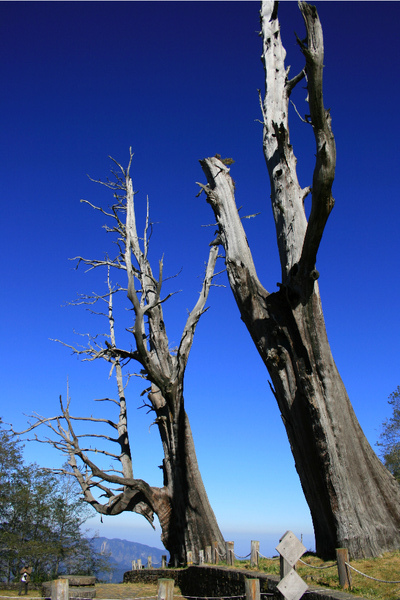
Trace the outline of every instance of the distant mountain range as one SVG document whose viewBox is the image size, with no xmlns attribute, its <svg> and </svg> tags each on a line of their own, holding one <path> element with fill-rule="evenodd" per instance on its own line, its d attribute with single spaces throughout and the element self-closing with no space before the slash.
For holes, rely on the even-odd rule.
<svg viewBox="0 0 400 600">
<path fill-rule="evenodd" d="M 169 557 L 168 553 L 165 549 L 161 549 L 152 547 L 142 544 L 119 539 L 110 539 L 103 537 L 98 537 L 93 540 L 94 549 L 98 552 L 110 555 L 110 562 L 114 569 L 113 574 L 100 574 L 100 578 L 111 583 L 119 583 L 123 581 L 123 574 L 127 571 L 131 570 L 133 560 L 141 559 L 143 565 L 146 567 L 148 556 L 151 556 L 153 566 L 161 566 L 161 555 L 167 555 L 167 561 Z"/>
</svg>

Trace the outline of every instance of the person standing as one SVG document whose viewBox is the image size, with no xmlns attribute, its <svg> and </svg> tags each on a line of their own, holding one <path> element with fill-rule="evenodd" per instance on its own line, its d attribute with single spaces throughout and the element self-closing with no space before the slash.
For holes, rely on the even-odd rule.
<svg viewBox="0 0 400 600">
<path fill-rule="evenodd" d="M 28 591 L 28 586 L 32 569 L 31 567 L 23 567 L 20 571 L 20 576 L 21 574 L 19 589 L 18 595 L 20 596 L 23 588 L 25 591 L 25 595 L 27 595 Z"/>
</svg>

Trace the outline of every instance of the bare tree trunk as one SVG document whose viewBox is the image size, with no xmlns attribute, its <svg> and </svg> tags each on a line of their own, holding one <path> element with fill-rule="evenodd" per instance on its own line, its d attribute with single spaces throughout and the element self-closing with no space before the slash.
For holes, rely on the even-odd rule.
<svg viewBox="0 0 400 600">
<path fill-rule="evenodd" d="M 400 547 L 400 487 L 376 456 L 362 432 L 333 359 L 327 338 L 317 282 L 316 257 L 326 221 L 334 204 L 331 191 L 335 168 L 335 147 L 329 111 L 324 110 L 322 95 L 323 43 L 322 31 L 315 8 L 304 3 L 299 4 L 307 29 L 307 40 L 299 43 L 306 59 L 306 68 L 290 81 L 284 64 L 285 52 L 281 42 L 276 2 L 263 2 L 261 11 L 264 46 L 263 55 L 266 73 L 266 93 L 263 105 L 264 131 L 264 151 L 271 182 L 271 197 L 282 269 L 282 281 L 278 292 L 268 293 L 260 283 L 234 199 L 234 185 L 227 167 L 216 157 L 200 161 L 209 185 L 202 186 L 213 209 L 219 228 L 218 242 L 224 247 L 229 281 L 243 320 L 272 379 L 273 387 L 290 443 L 303 490 L 310 509 L 315 531 L 317 553 L 324 558 L 334 557 L 336 547 L 347 547 L 352 557 L 373 556 Z M 296 173 L 296 160 L 290 142 L 288 124 L 288 106 L 291 90 L 307 74 L 310 114 L 304 120 L 313 126 L 317 149 L 317 155 L 312 188 L 300 189 Z M 304 198 L 312 192 L 312 206 L 308 223 L 304 209 Z"/>
<path fill-rule="evenodd" d="M 336 547 L 347 547 L 352 557 L 373 556 L 400 547 L 400 488 L 372 450 L 359 425 L 332 356 L 327 338 L 317 284 L 309 297 L 297 303 L 290 300 L 291 290 L 283 286 L 279 292 L 270 294 L 260 285 L 252 262 L 247 265 L 243 259 L 248 255 L 248 245 L 243 229 L 237 238 L 242 224 L 235 208 L 237 218 L 232 227 L 233 196 L 225 196 L 218 180 L 230 178 L 216 158 L 204 160 L 203 167 L 210 181 L 209 199 L 220 227 L 221 239 L 226 251 L 226 262 L 230 284 L 244 322 L 272 379 L 275 394 L 283 419 L 304 493 L 310 509 L 315 531 L 317 554 L 325 558 L 334 557 Z"/>
<path fill-rule="evenodd" d="M 194 559 L 198 560 L 198 551 L 212 545 L 213 540 L 218 542 L 219 552 L 223 553 L 224 541 L 208 499 L 198 466 L 191 429 L 186 412 L 182 410 L 177 420 L 174 436 L 173 452 L 162 434 L 165 458 L 163 462 L 164 482 L 162 508 L 157 511 L 162 530 L 162 542 L 170 553 L 172 565 L 186 563 L 187 551 L 192 550 Z"/>
<path fill-rule="evenodd" d="M 192 551 L 194 559 L 198 559 L 198 552 L 214 542 L 218 542 L 219 553 L 224 551 L 224 540 L 219 528 L 204 486 L 198 465 L 190 423 L 184 408 L 183 391 L 181 385 L 173 385 L 165 399 L 154 385 L 148 397 L 156 413 L 156 419 L 164 451 L 163 470 L 164 487 L 160 489 L 152 488 L 154 495 L 154 511 L 158 516 L 162 531 L 161 540 L 170 554 L 170 564 L 179 566 L 186 563 L 187 551 Z M 172 415 L 170 410 L 171 406 L 176 407 Z"/>
</svg>

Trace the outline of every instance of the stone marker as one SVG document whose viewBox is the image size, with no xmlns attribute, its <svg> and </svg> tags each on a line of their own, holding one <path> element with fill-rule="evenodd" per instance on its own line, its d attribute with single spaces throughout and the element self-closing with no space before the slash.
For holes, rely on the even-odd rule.
<svg viewBox="0 0 400 600">
<path fill-rule="evenodd" d="M 281 539 L 276 549 L 279 553 L 281 557 L 281 580 L 277 587 L 286 600 L 299 600 L 308 588 L 308 586 L 300 577 L 296 572 L 294 568 L 298 560 L 306 550 L 305 546 L 302 543 L 291 531 L 287 531 Z"/>
</svg>

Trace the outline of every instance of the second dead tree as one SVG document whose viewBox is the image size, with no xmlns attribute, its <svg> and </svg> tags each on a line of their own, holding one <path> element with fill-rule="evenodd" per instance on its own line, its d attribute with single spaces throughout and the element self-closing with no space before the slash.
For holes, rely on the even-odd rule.
<svg viewBox="0 0 400 600">
<path fill-rule="evenodd" d="M 361 429 L 334 361 L 327 337 L 317 280 L 319 275 L 316 269 L 317 253 L 326 223 L 334 204 L 332 192 L 336 160 L 336 151 L 329 110 L 323 108 L 322 77 L 324 52 L 322 30 L 316 9 L 304 2 L 298 2 L 308 32 L 306 39 L 298 42 L 305 58 L 305 68 L 291 80 L 285 64 L 286 53 L 281 41 L 277 2 L 263 1 L 261 15 L 266 91 L 262 105 L 263 121 L 263 147 L 271 184 L 271 199 L 283 279 L 277 292 L 269 293 L 259 281 L 252 256 L 235 202 L 235 186 L 227 168 L 216 156 L 200 161 L 208 183 L 201 185 L 214 212 L 218 227 L 218 242 L 223 246 L 230 285 L 243 320 L 270 375 L 301 483 L 313 520 L 317 554 L 324 558 L 335 557 L 335 548 L 346 547 L 352 557 L 375 556 L 400 547 L 400 487 L 375 454 Z M 297 179 L 296 160 L 290 140 L 288 120 L 290 96 L 295 86 L 305 78 L 307 82 L 309 114 L 304 119 L 306 126 L 312 126 L 316 143 L 316 158 L 312 186 L 302 189 Z M 303 201 L 311 193 L 311 210 L 307 220 Z"/>
</svg>

